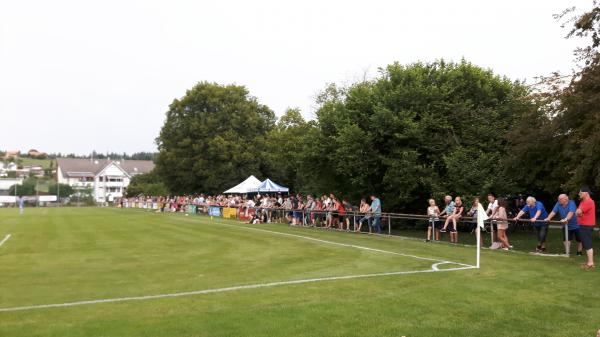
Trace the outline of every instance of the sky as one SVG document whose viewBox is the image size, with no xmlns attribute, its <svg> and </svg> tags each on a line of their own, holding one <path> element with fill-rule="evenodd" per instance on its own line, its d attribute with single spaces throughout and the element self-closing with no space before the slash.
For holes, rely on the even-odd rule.
<svg viewBox="0 0 600 337">
<path fill-rule="evenodd" d="M 564 39 L 567 32 L 552 16 L 575 4 L 591 6 L 591 1 L 524 0 L 488 1 L 312 1 L 231 1 L 126 1 L 18 1 L 0 0 L 0 150 L 38 150 L 55 153 L 125 152 L 156 151 L 155 143 L 170 103 L 200 81 L 243 85 L 261 102 L 280 115 L 289 107 L 300 108 L 305 118 L 314 118 L 315 97 L 329 82 L 345 85 L 377 74 L 377 69 L 395 61 L 406 64 L 443 58 L 450 61 L 466 60 L 512 79 L 534 83 L 536 76 L 547 75 L 554 71 L 569 72 L 574 66 L 573 50 L 581 41 Z"/>
</svg>

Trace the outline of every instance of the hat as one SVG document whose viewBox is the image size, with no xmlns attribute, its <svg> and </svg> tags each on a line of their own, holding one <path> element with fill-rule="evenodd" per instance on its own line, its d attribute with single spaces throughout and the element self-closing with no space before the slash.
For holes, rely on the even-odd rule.
<svg viewBox="0 0 600 337">
<path fill-rule="evenodd" d="M 584 187 L 583 185 L 580 189 L 580 192 L 585 192 L 591 194 L 591 190 L 590 190 L 589 186 L 584 185 Z"/>
</svg>

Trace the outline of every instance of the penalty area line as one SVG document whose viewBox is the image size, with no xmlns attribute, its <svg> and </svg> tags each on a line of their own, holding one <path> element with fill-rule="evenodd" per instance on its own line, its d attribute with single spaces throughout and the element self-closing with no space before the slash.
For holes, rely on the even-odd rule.
<svg viewBox="0 0 600 337">
<path fill-rule="evenodd" d="M 432 265 L 431 269 L 424 270 L 404 271 L 362 274 L 304 279 L 244 285 L 221 288 L 217 288 L 193 291 L 152 295 L 115 298 L 91 300 L 61 303 L 24 306 L 16 307 L 0 308 L 0 312 L 7 312 L 24 311 L 40 309 L 59 308 L 87 305 L 110 303 L 138 301 L 142 301 L 171 298 L 185 297 L 237 291 L 241 290 L 265 288 L 289 285 L 295 285 L 320 282 L 328 281 L 358 279 L 387 276 L 407 275 L 425 273 L 445 272 L 462 270 L 475 269 L 475 266 L 470 266 L 442 269 L 437 268 L 441 264 L 452 263 L 450 262 L 441 262 Z"/>
<path fill-rule="evenodd" d="M 7 234 L 1 242 L 0 240 L 0 246 L 2 246 L 7 240 L 11 238 L 11 234 Z"/>
</svg>

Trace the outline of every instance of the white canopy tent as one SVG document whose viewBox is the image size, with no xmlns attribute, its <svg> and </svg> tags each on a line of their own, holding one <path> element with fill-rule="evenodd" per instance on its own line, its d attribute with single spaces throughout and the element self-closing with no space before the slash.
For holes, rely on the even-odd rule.
<svg viewBox="0 0 600 337">
<path fill-rule="evenodd" d="M 269 179 L 267 178 L 257 187 L 257 191 L 260 192 L 288 192 L 289 194 L 289 189 L 286 187 L 281 186 L 275 183 Z"/>
<path fill-rule="evenodd" d="M 258 187 L 261 183 L 261 181 L 256 178 L 256 177 L 252 175 L 239 184 L 231 188 L 224 192 L 226 194 L 240 194 L 256 192 Z"/>
</svg>

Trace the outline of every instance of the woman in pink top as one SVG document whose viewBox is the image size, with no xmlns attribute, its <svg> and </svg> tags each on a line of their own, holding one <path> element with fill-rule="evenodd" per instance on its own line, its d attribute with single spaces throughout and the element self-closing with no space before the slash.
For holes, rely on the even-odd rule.
<svg viewBox="0 0 600 337">
<path fill-rule="evenodd" d="M 506 210 L 507 208 L 507 203 L 506 199 L 502 198 L 498 200 L 498 207 L 494 214 L 491 218 L 497 220 L 497 224 L 496 222 L 498 232 L 497 236 L 502 244 L 502 250 L 509 250 L 510 246 L 506 232 L 508 228 L 508 219 Z"/>
</svg>

